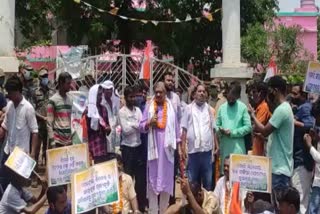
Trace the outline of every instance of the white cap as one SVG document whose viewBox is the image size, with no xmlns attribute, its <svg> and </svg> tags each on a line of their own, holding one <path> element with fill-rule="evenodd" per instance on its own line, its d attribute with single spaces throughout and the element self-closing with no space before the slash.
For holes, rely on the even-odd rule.
<svg viewBox="0 0 320 214">
<path fill-rule="evenodd" d="M 102 88 L 107 89 L 114 89 L 114 85 L 112 81 L 108 80 L 106 81 L 101 84 L 100 84 Z"/>
</svg>

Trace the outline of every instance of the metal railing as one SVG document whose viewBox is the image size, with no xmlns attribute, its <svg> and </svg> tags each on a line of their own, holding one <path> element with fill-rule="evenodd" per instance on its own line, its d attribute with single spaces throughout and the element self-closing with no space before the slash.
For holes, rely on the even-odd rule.
<svg viewBox="0 0 320 214">
<path fill-rule="evenodd" d="M 62 63 L 62 66 L 50 72 L 49 75 L 57 76 L 61 72 L 69 72 L 71 68 L 79 73 L 79 77 L 75 79 L 78 87 L 84 84 L 88 83 L 89 79 L 85 78 L 89 73 L 93 78 L 95 83 L 100 83 L 106 80 L 111 80 L 122 96 L 123 94 L 124 88 L 129 85 L 135 85 L 139 80 L 139 76 L 143 62 L 143 56 L 139 55 L 114 54 L 110 55 L 100 55 L 83 58 L 79 61 L 75 62 Z M 150 80 L 149 84 L 150 88 L 150 95 L 153 95 L 152 86 L 163 79 L 163 74 L 167 71 L 171 71 L 175 77 L 175 87 L 180 88 L 184 91 L 187 91 L 189 87 L 202 81 L 187 71 L 167 61 L 154 58 L 150 58 Z"/>
</svg>

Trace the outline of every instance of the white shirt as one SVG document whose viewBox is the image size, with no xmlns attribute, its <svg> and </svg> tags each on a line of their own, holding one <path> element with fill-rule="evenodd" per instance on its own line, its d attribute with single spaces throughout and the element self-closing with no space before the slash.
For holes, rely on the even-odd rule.
<svg viewBox="0 0 320 214">
<path fill-rule="evenodd" d="M 30 137 L 31 133 L 38 133 L 38 126 L 35 111 L 32 105 L 24 98 L 22 100 L 16 108 L 15 107 L 12 101 L 8 102 L 7 107 L 7 112 L 3 122 L 2 126 L 7 132 L 7 140 L 6 145 L 4 150 L 6 154 L 10 154 L 13 150 L 15 146 L 17 146 L 27 153 L 30 153 Z"/>
<path fill-rule="evenodd" d="M 136 107 L 134 107 L 132 112 L 127 106 L 124 106 L 120 109 L 119 114 L 119 120 L 121 128 L 122 137 L 121 141 L 121 145 L 123 145 L 131 147 L 136 147 L 140 145 L 141 145 L 141 143 L 139 125 L 142 118 L 142 114 L 140 109 Z"/>
<path fill-rule="evenodd" d="M 171 92 L 168 93 L 167 96 L 174 108 L 176 114 L 177 114 L 178 121 L 180 124 L 181 116 L 182 118 L 181 105 L 179 96 L 175 93 L 171 91 Z"/>
<path fill-rule="evenodd" d="M 222 213 L 224 213 L 225 206 L 225 202 L 226 186 L 226 182 L 225 175 L 218 180 L 213 193 L 219 200 L 220 209 L 222 210 Z M 229 183 L 228 186 L 230 193 L 229 198 L 229 202 L 228 206 L 230 206 L 231 200 L 231 188 Z"/>
<path fill-rule="evenodd" d="M 213 136 L 215 125 L 214 118 L 210 116 L 211 112 L 211 109 L 206 108 L 206 105 L 199 106 L 194 103 L 190 103 L 184 110 L 184 114 L 181 121 L 181 127 L 187 130 L 188 153 L 190 154 L 198 152 L 207 152 L 214 149 L 214 136 Z M 200 130 L 201 143 L 199 148 L 195 148 L 195 137 L 196 139 L 194 128 L 195 127 Z M 194 125 L 193 117 L 193 113 L 198 120 Z M 210 117 L 213 119 L 211 121 Z"/>
<path fill-rule="evenodd" d="M 230 210 L 231 201 L 232 197 L 232 188 L 230 182 L 228 181 L 226 186 L 226 180 L 225 176 L 222 177 L 218 179 L 220 180 L 218 180 L 213 193 L 219 200 L 219 202 L 220 208 L 223 214 L 228 214 L 226 213 L 225 212 L 225 202 L 226 188 L 230 189 L 229 190 L 229 199 L 228 206 Z M 241 206 L 241 210 L 245 213 L 244 200 L 246 196 L 247 192 L 247 191 L 240 188 L 239 193 L 239 198 Z"/>
<path fill-rule="evenodd" d="M 318 142 L 317 149 L 317 150 L 312 146 L 310 149 L 310 153 L 316 163 L 315 167 L 315 171 L 313 183 L 313 186 L 320 187 L 320 147 Z"/>
<path fill-rule="evenodd" d="M 32 193 L 23 188 L 19 190 L 14 186 L 11 184 L 9 184 L 4 193 L 2 198 L 0 202 L 0 214 L 16 214 L 21 213 L 22 209 L 26 208 L 27 206 L 27 202 L 29 202 L 32 198 L 33 197 Z"/>
</svg>

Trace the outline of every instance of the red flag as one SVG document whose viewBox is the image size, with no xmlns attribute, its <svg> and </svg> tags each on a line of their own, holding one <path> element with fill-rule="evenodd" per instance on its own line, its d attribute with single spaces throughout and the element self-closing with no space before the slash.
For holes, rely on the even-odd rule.
<svg viewBox="0 0 320 214">
<path fill-rule="evenodd" d="M 150 57 L 152 49 L 152 43 L 149 39 L 147 42 L 147 46 L 144 51 L 144 55 L 143 60 L 139 77 L 139 79 L 145 79 L 149 80 L 150 78 Z"/>
</svg>

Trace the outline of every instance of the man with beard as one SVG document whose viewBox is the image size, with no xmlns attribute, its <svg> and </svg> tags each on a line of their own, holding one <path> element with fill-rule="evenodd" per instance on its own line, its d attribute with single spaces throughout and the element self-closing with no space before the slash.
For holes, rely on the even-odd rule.
<svg viewBox="0 0 320 214">
<path fill-rule="evenodd" d="M 167 94 L 166 92 L 167 97 L 171 103 L 174 109 L 176 116 L 178 119 L 178 127 L 180 130 L 180 124 L 182 115 L 181 112 L 181 105 L 179 96 L 174 92 L 175 87 L 174 76 L 171 72 L 167 71 L 164 75 L 164 83 L 166 90 Z M 179 155 L 177 150 L 176 149 L 174 156 L 174 180 L 178 173 L 179 163 Z M 174 204 L 175 202 L 175 197 L 170 197 L 170 204 Z M 175 188 L 175 182 L 174 184 L 174 190 Z"/>
<path fill-rule="evenodd" d="M 221 162 L 223 163 L 225 157 L 231 154 L 246 154 L 245 141 L 244 136 L 251 132 L 251 126 L 250 115 L 249 117 L 247 106 L 239 100 L 241 92 L 241 88 L 240 83 L 235 81 L 231 83 L 228 89 L 227 94 L 227 102 L 221 105 L 218 112 L 216 121 L 217 129 L 220 134 L 220 140 Z"/>
<path fill-rule="evenodd" d="M 308 149 L 304 146 L 303 142 L 303 138 L 304 134 L 308 133 L 310 129 L 314 124 L 314 119 L 311 114 L 312 105 L 307 99 L 307 93 L 302 92 L 303 86 L 297 84 L 292 87 L 291 91 L 292 97 L 291 101 L 297 108 L 294 117 L 295 117 L 294 140 L 294 153 L 293 157 L 294 161 L 294 168 L 292 180 L 292 185 L 299 191 L 301 203 L 300 204 L 300 209 L 301 213 L 305 213 L 307 209 L 309 199 L 310 191 L 312 180 L 312 174 L 314 162 L 311 155 L 309 153 Z"/>
<path fill-rule="evenodd" d="M 293 145 L 294 123 L 294 119 L 292 110 L 290 104 L 286 100 L 286 82 L 281 76 L 275 76 L 271 77 L 268 83 L 268 90 L 267 101 L 269 108 L 272 113 L 272 116 L 269 121 L 266 125 L 261 124 L 256 117 L 253 110 L 251 114 L 255 126 L 254 131 L 260 133 L 265 137 L 269 136 L 267 146 L 267 156 L 272 158 L 272 187 L 275 189 L 282 189 L 288 187 L 290 182 L 290 177 L 292 176 L 293 168 Z"/>
<path fill-rule="evenodd" d="M 171 72 L 166 72 L 164 75 L 164 82 L 167 93 L 167 96 L 174 108 L 175 112 L 177 115 L 180 124 L 181 116 L 181 108 L 180 99 L 178 95 L 174 92 L 175 87 L 174 76 Z"/>
</svg>

